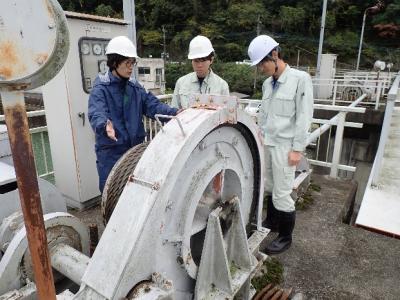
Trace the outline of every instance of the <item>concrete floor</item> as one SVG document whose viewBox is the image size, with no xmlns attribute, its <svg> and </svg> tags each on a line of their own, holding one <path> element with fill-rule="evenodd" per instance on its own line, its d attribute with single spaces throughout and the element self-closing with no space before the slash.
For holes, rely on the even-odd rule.
<svg viewBox="0 0 400 300">
<path fill-rule="evenodd" d="M 400 299 L 400 240 L 390 238 L 342 223 L 342 218 L 345 213 L 350 192 L 356 188 L 353 181 L 345 180 L 335 180 L 323 175 L 313 174 L 312 182 L 322 188 L 320 192 L 312 191 L 314 202 L 309 208 L 297 212 L 297 219 L 292 247 L 285 253 L 275 256 L 284 265 L 284 280 L 283 287 L 288 288 L 293 287 L 293 293 L 303 293 L 304 299 Z M 82 212 L 71 211 L 87 224 L 98 223 L 100 236 L 104 229 L 100 210 L 98 206 Z M 270 234 L 269 241 L 276 235 Z M 364 171 L 369 170 L 366 165 Z"/>
<path fill-rule="evenodd" d="M 294 293 L 302 293 L 306 299 L 400 299 L 400 240 L 387 237 L 345 224 L 341 221 L 350 190 L 354 189 L 354 182 L 348 181 L 331 179 L 326 176 L 314 174 L 312 179 L 314 184 L 321 186 L 321 192 L 313 192 L 314 203 L 307 209 L 297 212 L 297 220 L 292 247 L 284 253 L 275 256 L 284 265 L 284 288 L 294 287 Z"/>
</svg>

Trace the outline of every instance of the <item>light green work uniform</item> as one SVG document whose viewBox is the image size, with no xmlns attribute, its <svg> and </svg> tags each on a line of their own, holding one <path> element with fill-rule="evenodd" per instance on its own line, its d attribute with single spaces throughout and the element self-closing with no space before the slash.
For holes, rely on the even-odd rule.
<svg viewBox="0 0 400 300">
<path fill-rule="evenodd" d="M 171 104 L 171 106 L 178 108 L 189 108 L 189 96 L 192 94 L 200 94 L 223 95 L 229 95 L 229 87 L 227 82 L 210 70 L 209 74 L 205 77 L 201 85 L 195 72 L 190 73 L 178 79 L 176 83 L 174 92 Z"/>
<path fill-rule="evenodd" d="M 266 165 L 265 180 L 265 191 L 272 194 L 273 202 L 275 209 L 286 212 L 291 212 L 295 210 L 294 201 L 290 195 L 293 188 L 295 173 L 295 166 L 290 166 L 288 162 L 288 155 L 290 151 L 304 151 L 307 144 L 307 138 L 312 119 L 313 109 L 313 89 L 311 77 L 305 72 L 293 69 L 286 65 L 285 69 L 274 84 L 272 76 L 266 80 L 263 85 L 263 97 L 259 117 L 259 122 L 264 134 L 265 156 Z"/>
</svg>

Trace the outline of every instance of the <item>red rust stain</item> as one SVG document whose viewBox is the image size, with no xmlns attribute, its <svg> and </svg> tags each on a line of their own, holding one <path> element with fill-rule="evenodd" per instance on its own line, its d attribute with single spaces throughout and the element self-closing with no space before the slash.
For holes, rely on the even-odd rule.
<svg viewBox="0 0 400 300">
<path fill-rule="evenodd" d="M 17 57 L 15 53 L 16 52 L 15 47 L 15 45 L 10 41 L 6 41 L 0 44 L 0 61 L 5 61 L 10 64 L 14 64 L 18 62 Z"/>
<path fill-rule="evenodd" d="M 7 40 L 0 43 L 0 76 L 7 80 L 11 78 L 17 74 L 21 74 L 21 73 L 26 71 L 26 66 L 22 64 L 22 62 L 18 56 L 18 48 L 11 40 Z"/>
<path fill-rule="evenodd" d="M 6 106 L 5 111 L 6 121 L 10 140 L 10 144 L 13 155 L 14 166 L 16 172 L 22 211 L 23 211 L 25 225 L 33 266 L 35 276 L 35 280 L 38 291 L 39 299 L 55 299 L 55 293 L 48 250 L 47 247 L 47 241 L 44 223 L 37 178 L 34 159 L 25 107 L 24 105 L 17 104 L 13 106 Z"/>
<path fill-rule="evenodd" d="M 10 41 L 5 41 L 0 44 L 0 75 L 5 78 L 10 78 L 13 74 L 13 70 L 11 66 L 17 64 L 18 60 L 16 54 L 15 45 Z"/>
<path fill-rule="evenodd" d="M 222 172 L 220 172 L 214 177 L 213 182 L 213 187 L 214 191 L 218 194 L 220 194 L 222 190 L 222 185 L 223 177 Z"/>
<path fill-rule="evenodd" d="M 4 67 L 0 66 L 0 76 L 6 79 L 11 77 L 12 76 L 12 72 L 11 68 L 6 66 Z"/>
</svg>

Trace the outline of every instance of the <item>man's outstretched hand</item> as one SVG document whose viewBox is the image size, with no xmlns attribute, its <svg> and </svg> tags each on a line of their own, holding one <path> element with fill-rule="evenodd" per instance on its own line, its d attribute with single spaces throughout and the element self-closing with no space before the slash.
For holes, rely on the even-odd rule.
<svg viewBox="0 0 400 300">
<path fill-rule="evenodd" d="M 118 141 L 115 135 L 115 130 L 114 130 L 112 122 L 109 120 L 107 120 L 106 126 L 106 130 L 107 136 L 111 139 L 115 141 Z"/>
</svg>

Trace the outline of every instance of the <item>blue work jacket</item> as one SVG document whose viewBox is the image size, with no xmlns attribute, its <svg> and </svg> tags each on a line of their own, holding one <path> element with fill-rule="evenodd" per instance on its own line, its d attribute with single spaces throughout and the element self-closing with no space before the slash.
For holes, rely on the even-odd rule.
<svg viewBox="0 0 400 300">
<path fill-rule="evenodd" d="M 103 75 L 99 74 L 95 81 L 94 86 L 89 98 L 88 117 L 96 136 L 96 149 L 106 148 L 121 145 L 132 147 L 144 141 L 145 133 L 144 126 L 142 120 L 143 115 L 154 119 L 154 114 L 176 115 L 177 109 L 169 106 L 159 101 L 152 93 L 148 92 L 138 83 L 132 79 L 127 81 L 114 76 L 110 71 Z M 105 129 L 107 120 L 111 120 L 118 141 L 114 141 L 108 137 Z"/>
<path fill-rule="evenodd" d="M 102 193 L 107 179 L 107 178 L 114 165 L 123 154 L 132 147 L 143 142 L 146 134 L 144 129 L 144 125 L 142 121 L 143 115 L 154 119 L 155 114 L 176 115 L 177 108 L 173 108 L 161 102 L 152 94 L 148 92 L 134 80 L 124 80 L 115 76 L 110 71 L 104 75 L 99 74 L 96 79 L 89 98 L 88 111 L 88 117 L 95 134 L 96 143 L 95 148 L 97 160 L 96 164 L 99 177 L 99 188 Z M 117 141 L 112 140 L 107 136 L 106 129 L 107 119 L 112 122 Z"/>
</svg>

